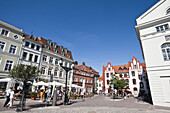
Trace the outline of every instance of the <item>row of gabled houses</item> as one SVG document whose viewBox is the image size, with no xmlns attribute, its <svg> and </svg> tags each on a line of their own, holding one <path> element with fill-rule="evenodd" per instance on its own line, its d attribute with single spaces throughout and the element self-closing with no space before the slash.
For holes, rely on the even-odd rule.
<svg viewBox="0 0 170 113">
<path fill-rule="evenodd" d="M 97 87 L 98 91 L 97 91 L 98 93 L 103 92 L 107 94 L 111 92 L 112 90 L 111 83 L 110 85 L 110 80 L 111 80 L 113 75 L 114 75 L 120 79 L 124 79 L 128 85 L 129 87 L 126 89 L 122 89 L 125 91 L 127 91 L 127 93 L 131 93 L 134 97 L 138 97 L 140 95 L 145 95 L 149 93 L 149 87 L 147 75 L 146 71 L 146 67 L 145 63 L 139 63 L 141 62 L 136 60 L 138 59 L 133 56 L 132 61 L 129 61 L 128 64 L 122 65 L 113 66 L 109 61 L 105 67 L 103 64 L 103 74 L 102 76 L 98 78 L 97 83 L 98 83 Z"/>
<path fill-rule="evenodd" d="M 63 61 L 63 66 L 71 68 L 72 62 L 73 64 L 73 59 L 72 52 L 66 48 L 62 46 L 60 46 L 55 42 L 46 39 L 42 37 L 34 37 L 33 35 L 29 35 L 25 34 L 22 30 L 5 22 L 1 21 L 0 22 L 0 79 L 7 78 L 9 70 L 10 70 L 15 66 L 13 65 L 21 64 L 37 66 L 41 71 L 40 75 L 37 81 L 41 81 L 48 82 L 51 77 L 52 77 L 54 81 L 62 83 L 66 83 L 66 73 L 64 69 L 60 66 L 59 61 L 61 58 Z M 82 65 L 78 65 L 78 63 L 76 60 L 74 70 L 69 71 L 68 74 L 68 85 L 72 85 L 72 82 L 82 87 L 84 78 L 85 82 L 86 92 L 94 92 L 96 88 L 96 79 L 99 75 L 100 74 L 91 67 L 87 66 L 85 66 L 85 62 L 84 61 Z M 0 89 L 1 89 L 5 87 L 7 83 L 5 82 L 0 82 Z M 73 77 L 73 73 L 74 71 L 74 76 Z M 78 77 L 78 76 L 82 76 L 83 77 Z"/>
</svg>

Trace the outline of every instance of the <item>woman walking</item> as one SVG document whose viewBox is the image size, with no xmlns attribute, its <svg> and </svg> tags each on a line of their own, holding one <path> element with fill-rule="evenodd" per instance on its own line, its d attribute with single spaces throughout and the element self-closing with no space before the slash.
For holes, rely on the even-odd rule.
<svg viewBox="0 0 170 113">
<path fill-rule="evenodd" d="M 14 94 L 15 89 L 14 88 L 11 92 L 10 97 L 9 108 L 12 108 L 13 104 L 13 101 L 15 97 L 15 92 Z"/>
</svg>

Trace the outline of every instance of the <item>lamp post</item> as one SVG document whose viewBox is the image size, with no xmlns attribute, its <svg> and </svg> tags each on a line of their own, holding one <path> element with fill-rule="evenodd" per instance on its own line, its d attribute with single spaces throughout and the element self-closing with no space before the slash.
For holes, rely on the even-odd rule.
<svg viewBox="0 0 170 113">
<path fill-rule="evenodd" d="M 73 69 L 74 65 L 74 62 L 73 62 L 71 67 L 69 67 L 63 66 L 63 59 L 61 58 L 59 62 L 60 66 L 66 71 L 66 76 L 65 89 L 65 95 L 64 104 L 65 106 L 68 101 L 67 92 L 67 76 L 69 71 Z"/>
</svg>

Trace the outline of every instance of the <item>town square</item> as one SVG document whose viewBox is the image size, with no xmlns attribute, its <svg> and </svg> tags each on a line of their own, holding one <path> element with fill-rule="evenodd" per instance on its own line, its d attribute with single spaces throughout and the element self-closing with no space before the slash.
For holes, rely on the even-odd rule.
<svg viewBox="0 0 170 113">
<path fill-rule="evenodd" d="M 154 0 L 150 1 L 146 0 L 122 0 L 118 1 L 112 0 L 53 0 L 49 1 L 43 0 L 32 0 L 26 1 L 19 0 L 13 1 L 8 0 L 1 1 L 0 20 L 0 112 L 6 113 L 23 112 L 35 112 L 44 113 L 48 112 L 65 113 L 166 113 L 170 112 L 170 21 L 170 0 Z"/>
</svg>

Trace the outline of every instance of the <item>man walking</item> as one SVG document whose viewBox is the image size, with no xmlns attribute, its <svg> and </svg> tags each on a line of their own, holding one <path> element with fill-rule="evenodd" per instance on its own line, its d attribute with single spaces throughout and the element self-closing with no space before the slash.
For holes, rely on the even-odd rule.
<svg viewBox="0 0 170 113">
<path fill-rule="evenodd" d="M 11 87 L 7 90 L 6 91 L 6 100 L 3 107 L 7 107 L 8 102 L 9 104 L 10 99 L 10 95 L 12 91 L 12 87 Z"/>
</svg>

